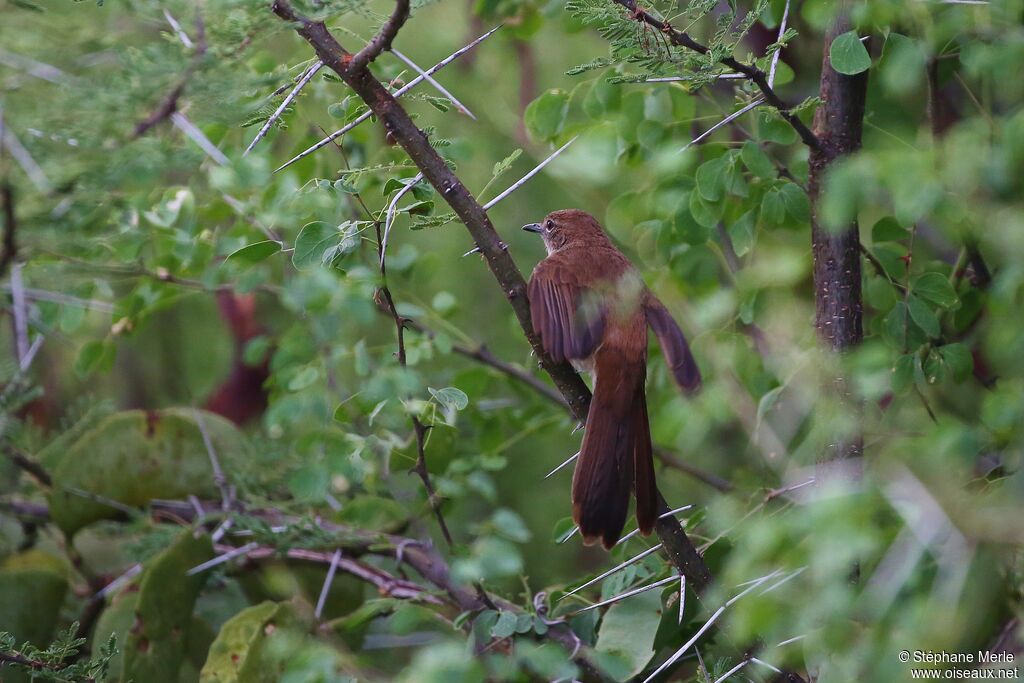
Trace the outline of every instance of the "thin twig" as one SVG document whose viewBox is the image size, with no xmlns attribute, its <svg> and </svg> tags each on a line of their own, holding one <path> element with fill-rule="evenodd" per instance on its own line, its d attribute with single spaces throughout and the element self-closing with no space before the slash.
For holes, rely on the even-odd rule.
<svg viewBox="0 0 1024 683">
<path fill-rule="evenodd" d="M 228 483 L 204 420 L 201 414 L 197 409 L 193 408 L 193 415 L 200 433 L 210 461 L 214 482 L 221 494 L 222 508 L 225 512 L 231 508 L 233 497 L 231 489 Z"/>
<path fill-rule="evenodd" d="M 718 129 L 728 124 L 734 120 L 765 102 L 764 98 L 758 98 L 740 109 L 727 116 L 719 122 L 709 128 L 695 138 L 680 149 L 681 153 L 701 141 Z"/>
<path fill-rule="evenodd" d="M 185 47 L 191 49 L 194 47 L 194 43 L 171 13 L 167 9 L 163 9 L 163 13 L 168 23 L 172 28 L 180 41 Z"/>
<path fill-rule="evenodd" d="M 252 150 L 267 133 L 273 125 L 300 92 L 319 71 L 323 65 L 322 61 L 318 60 L 310 66 L 302 76 L 297 84 L 268 119 L 260 129 L 255 137 L 243 153 L 243 157 L 249 154 Z"/>
<path fill-rule="evenodd" d="M 571 456 L 545 475 L 544 479 L 550 478 L 553 475 L 564 468 L 575 460 L 579 457 L 580 453 L 578 450 L 574 455 Z"/>
<path fill-rule="evenodd" d="M 775 52 L 772 58 L 768 78 L 768 82 L 769 86 L 774 86 L 775 77 L 777 65 L 781 55 L 781 45 Z M 780 42 L 785 34 L 787 21 L 790 8 L 790 0 L 786 0 L 783 13 L 781 20 L 776 42 Z"/>
</svg>

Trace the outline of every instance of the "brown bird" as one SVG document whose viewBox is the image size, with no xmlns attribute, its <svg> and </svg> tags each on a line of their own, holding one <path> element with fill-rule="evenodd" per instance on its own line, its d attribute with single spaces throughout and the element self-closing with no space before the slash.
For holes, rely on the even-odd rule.
<svg viewBox="0 0 1024 683">
<path fill-rule="evenodd" d="M 645 536 L 652 531 L 659 511 L 645 393 L 648 324 L 655 333 L 677 384 L 687 393 L 697 390 L 702 379 L 685 337 L 664 305 L 647 289 L 636 269 L 611 241 L 595 218 L 582 210 L 568 209 L 551 212 L 542 222 L 525 225 L 522 229 L 542 235 L 548 255 L 533 271 L 528 288 L 532 322 L 544 348 L 555 362 L 570 361 L 578 370 L 590 372 L 594 386 L 583 440 L 572 483 L 573 516 L 587 544 L 600 539 L 609 550 L 619 539 L 626 521 L 631 488 L 635 494 L 638 527 Z"/>
</svg>

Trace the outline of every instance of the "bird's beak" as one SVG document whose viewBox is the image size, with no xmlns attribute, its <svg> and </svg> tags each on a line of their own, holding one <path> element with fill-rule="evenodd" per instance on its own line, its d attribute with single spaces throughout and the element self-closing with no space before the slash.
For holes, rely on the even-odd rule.
<svg viewBox="0 0 1024 683">
<path fill-rule="evenodd" d="M 531 223 L 522 226 L 522 230 L 538 234 L 542 232 L 542 227 L 540 223 Z"/>
</svg>

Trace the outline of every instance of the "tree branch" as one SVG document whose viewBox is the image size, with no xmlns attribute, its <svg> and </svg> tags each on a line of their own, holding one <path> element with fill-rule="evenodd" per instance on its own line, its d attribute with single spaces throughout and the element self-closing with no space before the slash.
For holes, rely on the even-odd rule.
<svg viewBox="0 0 1024 683">
<path fill-rule="evenodd" d="M 816 326 L 821 343 L 831 351 L 845 352 L 860 344 L 862 338 L 861 247 L 856 220 L 836 231 L 822 225 L 819 213 L 823 179 L 829 167 L 839 158 L 860 149 L 867 88 L 867 71 L 851 76 L 840 74 L 831 67 L 830 48 L 834 38 L 852 29 L 844 8 L 827 31 L 824 41 L 820 93 L 824 103 L 815 111 L 814 126 L 819 145 L 811 150 L 809 158 L 808 191 L 812 209 L 811 231 L 816 309 Z M 863 449 L 863 440 L 858 428 L 855 434 L 837 437 L 821 456 L 823 460 L 861 456 Z M 852 390 L 845 377 L 836 376 L 833 383 L 838 399 L 858 417 L 861 409 L 852 396 Z"/>
<path fill-rule="evenodd" d="M 467 228 L 514 311 L 521 327 L 541 366 L 551 377 L 578 420 L 585 421 L 591 396 L 589 389 L 569 363 L 554 363 L 544 349 L 531 321 L 525 281 L 493 226 L 486 212 L 389 92 L 366 68 L 351 69 L 352 57 L 337 41 L 322 22 L 312 21 L 298 15 L 287 0 L 275 0 L 272 9 L 279 17 L 296 25 L 296 30 L 315 50 L 319 58 L 359 95 L 383 124 L 390 135 L 405 151 L 431 184 L 452 208 Z M 700 555 L 679 524 L 672 516 L 660 521 L 656 528 L 673 563 L 691 580 L 698 591 L 708 585 L 710 575 Z M 664 504 L 662 512 L 671 509 Z"/>
<path fill-rule="evenodd" d="M 796 131 L 805 145 L 813 149 L 818 147 L 819 141 L 815 134 L 792 111 L 792 107 L 784 102 L 775 92 L 765 72 L 753 65 L 746 64 L 731 57 L 721 58 L 720 63 L 743 75 L 757 86 L 767 103 L 776 108 L 780 114 Z M 703 54 L 708 54 L 709 48 L 691 38 L 686 32 L 675 29 L 670 23 L 660 20 L 638 6 L 635 0 L 611 0 L 629 11 L 631 18 L 646 24 L 663 33 L 672 44 Z"/>
<path fill-rule="evenodd" d="M 349 68 L 354 71 L 358 71 L 364 69 L 383 52 L 391 49 L 391 44 L 410 15 L 410 0 L 397 0 L 393 13 L 370 42 L 351 59 Z"/>
</svg>

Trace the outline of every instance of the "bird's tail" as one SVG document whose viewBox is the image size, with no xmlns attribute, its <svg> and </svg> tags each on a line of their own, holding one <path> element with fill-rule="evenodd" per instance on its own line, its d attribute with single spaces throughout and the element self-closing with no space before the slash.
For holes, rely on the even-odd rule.
<svg viewBox="0 0 1024 683">
<path fill-rule="evenodd" d="M 645 363 L 627 363 L 620 357 L 608 358 L 605 350 L 597 360 L 596 381 L 579 458 L 574 473 L 572 489 L 573 515 L 586 543 L 600 539 L 605 548 L 611 549 L 620 537 L 626 521 L 631 489 L 636 493 L 638 526 L 643 534 L 649 534 L 653 528 L 657 514 L 657 492 L 653 467 L 651 442 L 644 389 Z"/>
</svg>

